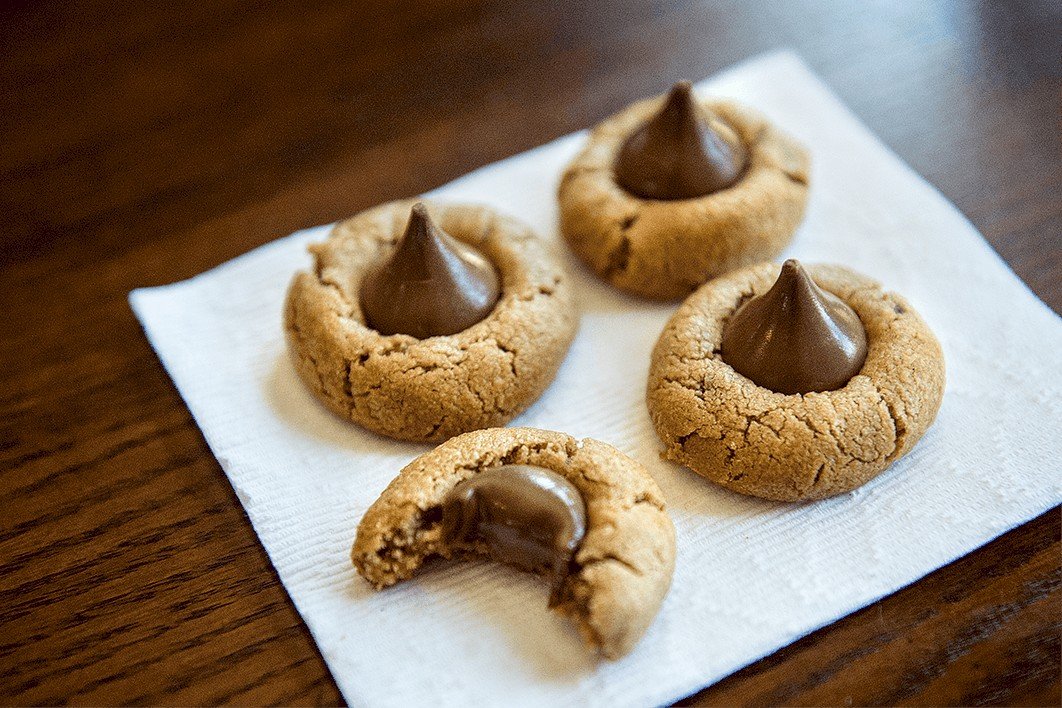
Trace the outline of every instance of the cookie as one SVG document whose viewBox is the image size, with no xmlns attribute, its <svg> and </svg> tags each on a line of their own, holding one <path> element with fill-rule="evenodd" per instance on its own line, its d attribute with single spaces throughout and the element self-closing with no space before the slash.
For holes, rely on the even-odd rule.
<svg viewBox="0 0 1062 708">
<path fill-rule="evenodd" d="M 460 483 L 503 465 L 535 465 L 559 474 L 578 490 L 585 504 L 585 533 L 553 595 L 553 608 L 573 620 L 589 646 L 608 658 L 616 658 L 629 652 L 651 624 L 670 585 L 674 566 L 675 532 L 657 485 L 642 465 L 602 442 L 590 439 L 580 441 L 563 433 L 527 428 L 501 428 L 476 431 L 455 437 L 406 465 L 361 519 L 351 557 L 357 572 L 378 589 L 412 577 L 426 559 L 436 555 L 447 558 L 468 556 L 478 551 L 450 547 L 443 532 L 442 507 L 451 491 Z"/>
<path fill-rule="evenodd" d="M 578 321 L 568 276 L 556 254 L 524 224 L 480 206 L 427 203 L 428 211 L 447 234 L 478 249 L 496 266 L 501 283 L 501 298 L 486 317 L 456 334 L 419 339 L 405 334 L 383 335 L 366 325 L 359 292 L 370 268 L 394 252 L 410 216 L 414 201 L 396 201 L 370 209 L 336 225 L 325 242 L 310 247 L 315 262 L 312 272 L 297 273 L 288 290 L 284 320 L 289 349 L 299 375 L 316 397 L 335 413 L 377 433 L 408 441 L 440 441 L 470 430 L 505 424 L 537 399 L 552 381 L 574 337 Z"/>
<path fill-rule="evenodd" d="M 934 421 L 945 388 L 945 368 L 941 347 L 931 330 L 905 299 L 866 277 L 841 266 L 817 265 L 807 268 L 818 285 L 852 307 L 866 331 L 866 356 L 859 372 L 838 390 L 785 395 L 758 385 L 733 369 L 720 355 L 725 325 L 742 303 L 769 290 L 780 273 L 780 265 L 762 262 L 711 281 L 692 294 L 671 317 L 653 350 L 646 400 L 655 429 L 666 448 L 662 455 L 736 492 L 775 500 L 792 501 L 823 498 L 851 490 L 869 481 L 910 450 Z"/>
<path fill-rule="evenodd" d="M 686 296 L 706 280 L 736 268 L 776 256 L 790 241 L 803 216 L 808 192 L 809 158 L 805 149 L 755 111 L 728 101 L 697 99 L 701 109 L 723 121 L 739 137 L 748 161 L 734 185 L 699 197 L 684 199 L 646 199 L 627 191 L 617 182 L 616 161 L 629 136 L 660 110 L 665 98 L 658 97 L 633 104 L 592 129 L 586 147 L 565 170 L 559 189 L 561 231 L 570 246 L 600 277 L 622 290 L 649 298 L 668 300 Z"/>
</svg>

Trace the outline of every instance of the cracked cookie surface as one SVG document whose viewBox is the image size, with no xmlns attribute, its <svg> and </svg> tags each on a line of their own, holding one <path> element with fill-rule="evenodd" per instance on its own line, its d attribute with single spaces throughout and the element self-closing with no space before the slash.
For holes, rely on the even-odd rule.
<svg viewBox="0 0 1062 708">
<path fill-rule="evenodd" d="M 711 281 L 690 296 L 669 320 L 653 351 L 646 400 L 656 431 L 665 446 L 663 457 L 684 465 L 723 486 L 742 493 L 782 501 L 818 499 L 849 491 L 867 482 L 909 451 L 934 421 L 945 387 L 944 357 L 939 343 L 925 322 L 901 296 L 883 290 L 877 282 L 841 266 L 813 265 L 807 269 L 817 284 L 845 301 L 859 316 L 867 333 L 868 353 L 861 371 L 839 390 L 787 395 L 763 388 L 735 371 L 719 355 L 725 322 L 745 300 L 768 290 L 778 277 L 779 264 L 760 263 Z"/>
<path fill-rule="evenodd" d="M 675 533 L 658 486 L 642 465 L 607 444 L 589 438 L 581 441 L 563 433 L 528 428 L 499 428 L 470 432 L 452 439 L 412 461 L 396 477 L 361 519 L 352 552 L 355 569 L 378 590 L 411 577 L 428 557 L 437 555 L 447 558 L 464 555 L 447 547 L 442 538 L 440 505 L 456 484 L 492 467 L 510 464 L 538 465 L 562 475 L 578 489 L 586 505 L 587 531 L 571 562 L 570 572 L 554 595 L 553 608 L 572 619 L 589 645 L 607 658 L 616 658 L 629 652 L 649 627 L 669 588 L 674 567 Z"/>
<path fill-rule="evenodd" d="M 748 149 L 749 163 L 740 179 L 733 186 L 698 198 L 682 200 L 652 200 L 639 198 L 623 189 L 615 179 L 614 166 L 617 155 L 629 135 L 660 108 L 662 96 L 638 102 L 602 122 L 591 131 L 587 145 L 566 170 L 559 188 L 562 233 L 571 247 L 600 277 L 621 289 L 642 296 L 665 300 L 683 297 L 710 278 L 739 267 L 775 256 L 789 243 L 804 214 L 809 180 L 809 156 L 803 147 L 753 110 L 725 101 L 698 99 L 699 103 L 732 126 Z"/>
<path fill-rule="evenodd" d="M 383 204 L 336 225 L 326 241 L 310 247 L 315 261 L 314 271 L 297 273 L 288 290 L 284 320 L 289 349 L 300 376 L 318 398 L 334 412 L 377 433 L 402 440 L 440 441 L 469 430 L 505 424 L 539 397 L 553 379 L 575 334 L 577 317 L 567 273 L 555 253 L 524 224 L 481 206 L 427 203 L 428 211 L 445 232 L 480 249 L 497 266 L 503 286 L 498 304 L 486 318 L 458 334 L 419 339 L 404 334 L 382 335 L 365 325 L 358 292 L 367 269 L 395 249 L 415 201 L 405 200 Z"/>
</svg>

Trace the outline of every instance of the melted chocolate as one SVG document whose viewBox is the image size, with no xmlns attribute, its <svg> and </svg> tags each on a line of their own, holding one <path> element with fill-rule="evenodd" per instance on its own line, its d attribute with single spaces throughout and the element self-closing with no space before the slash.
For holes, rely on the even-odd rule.
<svg viewBox="0 0 1062 708">
<path fill-rule="evenodd" d="M 578 490 L 562 476 L 545 468 L 528 465 L 506 465 L 489 469 L 459 483 L 447 496 L 443 504 L 442 528 L 444 542 L 455 547 L 470 546 L 477 542 L 485 543 L 492 558 L 528 571 L 552 574 L 555 581 L 566 576 L 569 562 L 586 532 L 585 504 Z"/>
<path fill-rule="evenodd" d="M 732 128 L 713 114 L 709 114 L 698 105 L 689 82 L 683 81 L 674 86 L 660 111 L 634 132 L 621 147 L 614 168 L 617 182 L 629 192 L 646 199 L 671 200 L 697 198 L 729 187 L 738 181 L 747 163 L 747 150 Z"/>
<path fill-rule="evenodd" d="M 861 369 L 866 357 L 867 343 L 865 330 L 856 312 L 842 300 L 818 287 L 797 260 L 786 260 L 776 282 L 768 292 L 750 299 L 736 311 L 724 328 L 721 355 L 725 362 L 760 386 L 785 394 L 805 393 L 840 389 Z"/>
<path fill-rule="evenodd" d="M 422 203 L 413 206 L 404 236 L 393 254 L 369 272 L 362 283 L 360 297 L 366 324 L 384 335 L 405 334 L 419 338 L 455 334 L 484 319 L 492 310 L 500 295 L 499 277 L 495 267 L 479 251 L 447 234 L 434 224 Z"/>
</svg>

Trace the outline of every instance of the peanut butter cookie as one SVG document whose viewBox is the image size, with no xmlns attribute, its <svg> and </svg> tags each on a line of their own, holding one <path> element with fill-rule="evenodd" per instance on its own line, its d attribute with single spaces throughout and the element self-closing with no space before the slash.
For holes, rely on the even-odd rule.
<svg viewBox="0 0 1062 708">
<path fill-rule="evenodd" d="M 359 525 L 351 556 L 357 572 L 378 589 L 412 577 L 428 556 L 450 558 L 482 553 L 550 577 L 553 582 L 551 607 L 574 620 L 589 646 L 611 659 L 627 654 L 650 626 L 670 585 L 674 567 L 675 534 L 658 486 L 643 466 L 608 445 L 592 439 L 579 441 L 563 433 L 527 428 L 501 428 L 476 431 L 456 437 L 407 464 L 366 513 Z"/>
<path fill-rule="evenodd" d="M 415 209 L 413 201 L 397 201 L 373 208 L 336 225 L 327 241 L 310 247 L 315 260 L 314 271 L 297 273 L 288 291 L 285 312 L 286 338 L 298 373 L 316 396 L 335 413 L 379 434 L 410 441 L 440 441 L 466 431 L 505 424 L 538 398 L 552 381 L 574 337 L 578 319 L 567 274 L 552 249 L 521 223 L 480 206 L 431 204 Z M 456 281 L 452 287 L 418 285 L 419 291 L 400 280 L 418 277 L 417 268 L 432 270 Z M 424 239 L 408 250 L 425 263 L 399 264 L 386 273 L 381 264 L 393 266 L 404 237 Z M 440 313 L 431 311 L 435 300 L 451 297 L 456 301 Z M 370 307 L 384 333 L 366 324 L 365 305 Z M 451 330 L 440 329 L 439 316 L 448 317 Z M 374 288 L 369 299 L 362 284 L 369 278 Z M 390 333 L 405 324 L 416 334 Z M 469 246 L 483 256 L 456 252 Z M 435 336 L 424 336 L 433 331 L 454 332 Z"/>
<path fill-rule="evenodd" d="M 778 375 L 778 367 L 765 367 L 747 352 L 760 353 L 779 340 L 793 341 L 789 333 L 774 328 L 758 349 L 727 344 L 728 326 L 741 306 L 752 298 L 773 292 L 787 283 L 785 270 L 799 276 L 791 261 L 784 270 L 774 263 L 758 263 L 709 282 L 690 296 L 670 319 L 653 351 L 647 394 L 648 409 L 657 432 L 666 447 L 663 455 L 732 490 L 769 499 L 791 501 L 822 498 L 851 490 L 870 480 L 911 449 L 933 422 L 944 394 L 945 372 L 942 349 L 928 326 L 901 296 L 883 290 L 877 282 L 841 266 L 817 265 L 807 268 L 817 286 L 854 312 L 866 333 L 863 350 L 831 325 L 829 337 L 839 337 L 837 360 L 822 367 L 823 354 L 817 353 L 818 366 L 831 374 L 854 365 L 855 375 L 832 390 L 815 390 L 815 377 L 805 377 L 803 393 L 782 393 L 752 381 L 725 360 L 729 354 L 748 366 L 751 376 Z M 785 367 L 816 349 L 788 343 Z M 785 321 L 801 318 L 800 303 L 789 299 Z M 799 379 L 802 372 L 782 371 L 784 380 Z M 806 284 L 793 279 L 795 298 Z M 737 329 L 750 327 L 747 322 L 737 322 Z M 741 320 L 758 315 L 744 311 Z"/>
<path fill-rule="evenodd" d="M 620 289 L 642 296 L 664 300 L 684 297 L 705 281 L 729 270 L 773 257 L 787 245 L 803 216 L 808 192 L 809 158 L 805 149 L 759 114 L 734 102 L 695 98 L 687 84 L 678 84 L 669 95 L 637 102 L 593 128 L 586 146 L 565 171 L 559 190 L 562 233 L 573 250 L 601 277 Z"/>
</svg>

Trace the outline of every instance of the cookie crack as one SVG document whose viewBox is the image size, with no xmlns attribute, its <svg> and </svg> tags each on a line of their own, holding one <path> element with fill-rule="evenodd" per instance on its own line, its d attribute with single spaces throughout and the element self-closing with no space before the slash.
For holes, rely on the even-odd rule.
<svg viewBox="0 0 1062 708">
<path fill-rule="evenodd" d="M 644 572 L 625 559 L 613 553 L 606 553 L 599 556 L 582 561 L 577 562 L 580 567 L 580 572 L 591 566 L 605 562 L 610 561 L 614 562 L 624 567 L 633 574 L 637 576 L 644 576 Z"/>
<path fill-rule="evenodd" d="M 777 439 L 782 439 L 781 431 L 768 423 L 765 422 L 767 418 L 774 410 L 768 410 L 762 411 L 746 418 L 746 423 L 743 435 L 746 444 L 749 444 L 748 437 L 752 425 L 756 424 L 771 431 Z"/>
<path fill-rule="evenodd" d="M 704 393 L 703 386 L 698 385 L 698 382 L 694 381 L 691 376 L 689 380 L 681 380 L 672 375 L 666 375 L 662 377 L 664 383 L 676 386 L 692 393 L 700 400 L 704 401 Z"/>
<path fill-rule="evenodd" d="M 343 394 L 348 400 L 353 398 L 351 377 L 352 367 L 352 363 L 349 359 L 344 362 L 343 389 Z"/>
<path fill-rule="evenodd" d="M 617 245 L 609 255 L 604 274 L 607 277 L 620 273 L 626 270 L 629 264 L 631 249 L 630 239 L 624 234 Z"/>
<path fill-rule="evenodd" d="M 679 447 L 684 449 L 685 445 L 694 437 L 705 439 L 707 438 L 703 433 L 703 427 L 698 427 L 688 433 L 675 438 L 675 442 Z M 726 437 L 725 432 L 721 432 L 716 439 L 721 441 Z"/>
<path fill-rule="evenodd" d="M 698 435 L 698 431 L 695 430 L 687 434 L 679 436 L 675 438 L 675 442 L 680 448 L 684 448 L 690 439 Z"/>
<path fill-rule="evenodd" d="M 444 414 L 437 423 L 432 426 L 428 435 L 428 436 L 433 438 L 437 435 L 439 431 L 447 422 L 448 416 Z"/>
<path fill-rule="evenodd" d="M 351 386 L 351 393 L 352 403 L 356 404 L 357 401 L 371 395 L 380 390 L 383 386 L 382 382 L 370 385 L 363 390 L 353 391 L 353 386 Z"/>
<path fill-rule="evenodd" d="M 501 464 L 505 465 L 512 464 L 518 459 L 517 453 L 523 451 L 528 458 L 534 455 L 539 455 L 552 448 L 557 447 L 548 442 L 539 442 L 535 443 L 525 443 L 512 448 L 500 458 Z M 567 451 L 565 448 L 564 453 L 567 461 Z"/>
<path fill-rule="evenodd" d="M 534 442 L 532 443 L 517 443 L 500 452 L 493 451 L 482 454 L 472 462 L 461 466 L 455 469 L 467 473 L 490 467 L 522 463 L 548 451 L 560 452 L 566 461 L 573 455 L 567 446 L 559 447 L 550 442 Z"/>
<path fill-rule="evenodd" d="M 817 487 L 820 481 L 826 466 L 826 462 L 822 462 L 818 467 L 815 472 L 813 478 L 812 483 L 810 488 L 813 489 Z"/>
<path fill-rule="evenodd" d="M 570 471 L 588 485 L 608 489 L 614 489 L 616 485 L 608 475 L 602 476 L 591 476 L 588 472 L 597 471 L 592 469 L 575 469 Z M 643 491 L 637 493 L 623 509 L 628 510 L 642 503 L 649 504 L 661 510 L 664 508 L 662 502 L 656 500 L 650 492 Z M 577 455 L 579 448 L 579 443 L 568 443 L 566 447 L 566 462 Z"/>
<path fill-rule="evenodd" d="M 833 442 L 839 452 L 850 461 L 854 461 L 866 464 L 871 464 L 877 461 L 877 457 L 864 458 L 849 448 L 846 444 L 846 437 L 838 431 L 834 423 L 834 419 L 830 418 L 825 421 L 829 432 L 820 432 L 803 416 L 794 411 L 792 416 L 803 423 L 812 433 L 815 438 L 824 437 Z M 832 409 L 836 412 L 836 408 Z"/>
<path fill-rule="evenodd" d="M 351 304 L 339 284 L 335 281 L 325 276 L 323 267 L 319 255 L 315 254 L 314 258 L 313 273 L 317 281 L 321 286 L 331 290 L 345 303 L 349 305 Z"/>
<path fill-rule="evenodd" d="M 630 508 L 633 508 L 642 504 L 646 504 L 662 512 L 665 511 L 664 503 L 658 499 L 653 498 L 650 494 L 644 492 L 637 495 L 633 501 Z"/>
<path fill-rule="evenodd" d="M 503 353 L 507 355 L 507 359 L 511 374 L 514 378 L 518 376 L 516 365 L 517 354 L 517 350 L 495 339 L 493 339 L 495 346 Z"/>
<path fill-rule="evenodd" d="M 404 370 L 404 373 L 409 373 L 418 376 L 422 376 L 426 374 L 437 370 L 441 368 L 450 368 L 450 366 L 436 363 L 415 363 Z"/>
<path fill-rule="evenodd" d="M 894 431 L 894 447 L 886 456 L 886 461 L 891 463 L 898 455 L 903 447 L 903 442 L 906 435 L 906 427 L 898 415 L 893 404 L 884 396 L 880 389 L 876 388 L 879 398 L 886 408 Z"/>
</svg>

